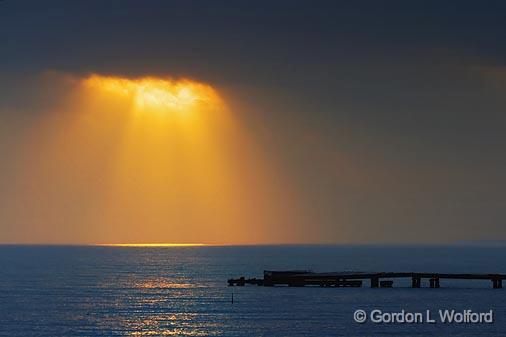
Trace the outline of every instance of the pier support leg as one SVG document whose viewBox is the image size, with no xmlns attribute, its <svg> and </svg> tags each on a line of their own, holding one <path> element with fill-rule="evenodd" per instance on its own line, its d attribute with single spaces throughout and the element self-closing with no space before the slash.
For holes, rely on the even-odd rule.
<svg viewBox="0 0 506 337">
<path fill-rule="evenodd" d="M 502 279 L 492 279 L 493 284 L 493 288 L 495 289 L 499 289 L 502 288 Z"/>
<path fill-rule="evenodd" d="M 421 284 L 421 278 L 419 277 L 412 277 L 412 288 L 420 288 Z"/>
<path fill-rule="evenodd" d="M 440 287 L 439 278 L 437 277 L 433 277 L 429 280 L 430 284 L 430 288 L 438 288 Z"/>
<path fill-rule="evenodd" d="M 378 288 L 379 286 L 379 278 L 375 277 L 372 277 L 371 280 L 371 288 Z"/>
</svg>

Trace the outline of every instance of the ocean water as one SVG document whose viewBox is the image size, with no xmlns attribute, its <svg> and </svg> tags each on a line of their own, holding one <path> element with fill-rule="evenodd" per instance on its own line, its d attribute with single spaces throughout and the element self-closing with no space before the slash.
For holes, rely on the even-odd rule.
<svg viewBox="0 0 506 337">
<path fill-rule="evenodd" d="M 262 277 L 263 269 L 310 269 L 314 271 L 396 271 L 506 273 L 506 247 L 426 246 L 411 247 L 333 246 L 178 247 L 162 248 L 39 246 L 0 246 L 0 336 L 7 336 L 232 336 L 506 336 L 506 289 L 492 289 L 490 281 L 441 281 L 441 289 L 409 289 L 410 279 L 395 283 L 393 289 L 370 289 L 366 281 L 363 288 L 228 287 L 226 280 L 232 276 Z M 478 324 L 418 323 L 409 324 L 365 323 L 354 322 L 353 315 L 357 309 L 387 312 L 424 312 L 428 309 L 436 315 L 439 309 L 472 310 L 477 312 L 493 310 L 495 322 Z"/>
</svg>

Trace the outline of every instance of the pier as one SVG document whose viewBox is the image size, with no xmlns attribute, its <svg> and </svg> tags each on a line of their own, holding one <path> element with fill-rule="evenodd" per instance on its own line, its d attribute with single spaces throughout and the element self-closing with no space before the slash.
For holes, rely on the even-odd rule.
<svg viewBox="0 0 506 337">
<path fill-rule="evenodd" d="M 236 279 L 228 279 L 228 286 L 243 286 L 249 284 L 261 286 L 285 286 L 300 287 L 309 286 L 332 287 L 362 287 L 363 281 L 368 281 L 371 288 L 392 288 L 394 283 L 394 279 L 405 278 L 411 278 L 411 288 L 421 288 L 424 280 L 428 280 L 429 288 L 439 288 L 441 280 L 487 280 L 491 281 L 492 288 L 499 289 L 503 287 L 503 282 L 506 278 L 506 274 L 482 274 L 460 273 L 431 273 L 409 272 L 346 272 L 316 273 L 302 270 L 286 271 L 271 271 L 265 270 L 263 279 L 241 277 Z"/>
</svg>

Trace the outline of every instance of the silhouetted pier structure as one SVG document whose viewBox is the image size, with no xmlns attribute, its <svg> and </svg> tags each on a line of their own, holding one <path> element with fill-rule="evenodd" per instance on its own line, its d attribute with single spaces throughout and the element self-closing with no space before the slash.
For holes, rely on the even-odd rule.
<svg viewBox="0 0 506 337">
<path fill-rule="evenodd" d="M 229 286 L 243 286 L 247 284 L 251 284 L 261 286 L 276 286 L 280 285 L 296 287 L 312 286 L 331 287 L 361 287 L 364 280 L 369 280 L 371 288 L 392 288 L 394 281 L 391 279 L 404 278 L 411 278 L 411 288 L 420 288 L 422 285 L 422 280 L 429 280 L 429 288 L 440 288 L 440 280 L 444 279 L 459 280 L 490 280 L 494 289 L 502 288 L 502 281 L 506 279 L 506 274 L 485 274 L 451 273 L 431 273 L 409 272 L 348 272 L 316 273 L 302 270 L 286 271 L 269 271 L 265 270 L 263 279 L 252 278 L 248 279 L 241 277 L 237 279 L 228 279 Z"/>
</svg>

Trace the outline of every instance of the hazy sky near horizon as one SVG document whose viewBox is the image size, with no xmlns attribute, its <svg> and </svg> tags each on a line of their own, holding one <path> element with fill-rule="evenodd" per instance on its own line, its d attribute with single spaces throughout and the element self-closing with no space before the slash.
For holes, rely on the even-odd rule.
<svg viewBox="0 0 506 337">
<path fill-rule="evenodd" d="M 506 239 L 506 2 L 494 1 L 160 1 L 5 1 L 0 2 L 0 243 L 187 242 L 232 243 L 431 243 Z M 210 198 L 222 188 L 221 180 L 207 187 L 205 196 L 188 193 L 181 197 L 156 190 L 138 172 L 156 164 L 140 146 L 126 154 L 121 172 L 114 176 L 110 160 L 117 124 L 109 121 L 99 130 L 74 132 L 65 122 L 75 111 L 64 104 L 71 96 L 63 78 L 82 78 L 92 73 L 132 78 L 146 76 L 189 78 L 211 85 L 227 103 L 239 126 L 241 148 L 226 148 L 222 163 L 235 176 L 232 191 L 217 203 L 191 204 L 200 197 Z M 157 185 L 170 188 L 177 175 Z M 235 143 L 232 130 L 223 144 Z M 103 188 L 113 179 L 118 187 Z M 164 157 L 164 147 L 152 154 Z M 142 158 L 145 165 L 133 162 L 133 157 Z M 129 136 L 147 137 L 138 130 Z M 186 172 L 180 179 L 193 179 Z M 56 109 L 68 117 L 54 115 Z M 133 197 L 116 198 L 114 193 Z M 131 210 L 138 207 L 146 213 Z"/>
</svg>

